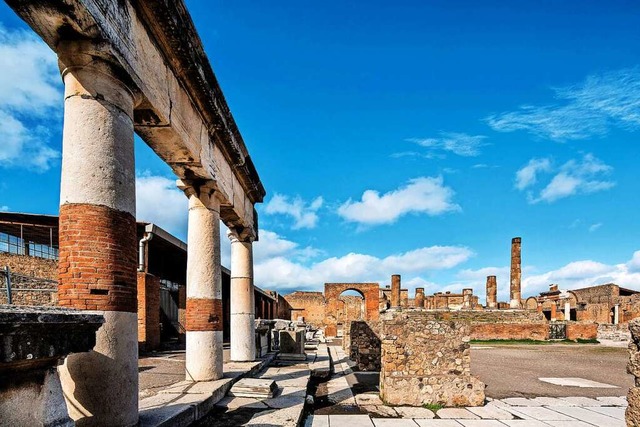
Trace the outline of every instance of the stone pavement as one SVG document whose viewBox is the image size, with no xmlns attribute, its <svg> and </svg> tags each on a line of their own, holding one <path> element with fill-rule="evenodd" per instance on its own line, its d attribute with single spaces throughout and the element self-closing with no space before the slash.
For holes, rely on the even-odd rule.
<svg viewBox="0 0 640 427">
<path fill-rule="evenodd" d="M 362 415 L 314 415 L 307 418 L 306 427 L 476 427 L 587 427 L 591 426 L 608 427 L 625 427 L 624 415 L 627 404 L 625 396 L 615 397 L 608 396 L 594 399 L 583 397 L 565 397 L 561 398 L 541 397 L 531 399 L 523 398 L 510 398 L 489 401 L 484 407 L 454 408 L 443 408 L 434 413 L 423 408 L 388 407 L 387 418 L 373 418 L 372 414 Z"/>
</svg>

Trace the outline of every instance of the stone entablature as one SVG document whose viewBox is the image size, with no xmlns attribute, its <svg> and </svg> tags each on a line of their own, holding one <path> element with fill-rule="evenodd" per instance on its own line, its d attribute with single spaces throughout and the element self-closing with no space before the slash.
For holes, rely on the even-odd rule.
<svg viewBox="0 0 640 427">
<path fill-rule="evenodd" d="M 483 404 L 485 399 L 485 384 L 471 375 L 470 358 L 470 325 L 466 322 L 437 320 L 421 311 L 395 313 L 382 321 L 381 344 L 381 359 L 380 392 L 381 398 L 386 404 L 399 405 L 422 406 L 426 404 L 438 404 L 449 407 L 458 406 L 478 406 Z"/>
</svg>

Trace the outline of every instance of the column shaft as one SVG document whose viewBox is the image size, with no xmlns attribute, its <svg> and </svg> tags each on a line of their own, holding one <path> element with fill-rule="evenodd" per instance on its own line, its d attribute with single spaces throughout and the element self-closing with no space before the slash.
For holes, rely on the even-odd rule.
<svg viewBox="0 0 640 427">
<path fill-rule="evenodd" d="M 512 238 L 511 257 L 510 286 L 510 308 L 521 308 L 521 237 Z"/>
<path fill-rule="evenodd" d="M 256 350 L 255 337 L 255 299 L 253 279 L 253 259 L 251 238 L 244 241 L 234 232 L 230 230 L 229 236 L 231 240 L 231 288 L 230 295 L 231 339 L 231 361 L 255 361 Z"/>
<path fill-rule="evenodd" d="M 487 276 L 486 287 L 486 302 L 487 308 L 493 309 L 497 307 L 497 280 L 496 276 Z"/>
<path fill-rule="evenodd" d="M 416 308 L 424 308 L 424 300 L 425 302 L 424 293 L 424 288 L 416 288 L 415 299 L 414 304 Z"/>
<path fill-rule="evenodd" d="M 101 311 L 106 321 L 96 334 L 96 345 L 92 352 L 71 354 L 59 368 L 62 385 L 71 416 L 79 426 L 95 425 L 130 426 L 138 423 L 138 373 L 137 316 L 135 186 L 133 113 L 134 97 L 130 90 L 111 74 L 105 64 L 90 63 L 87 67 L 67 67 L 63 72 L 65 87 L 59 247 L 59 306 Z"/>
<path fill-rule="evenodd" d="M 220 207 L 218 199 L 213 195 L 213 191 L 204 186 L 196 190 L 198 194 L 189 194 L 187 273 L 186 334 L 186 379 L 194 381 L 208 381 L 220 379 L 223 374 L 223 337 L 222 292 L 220 256 Z"/>
<path fill-rule="evenodd" d="M 391 309 L 399 309 L 401 305 L 401 275 L 392 275 L 391 280 Z"/>
</svg>

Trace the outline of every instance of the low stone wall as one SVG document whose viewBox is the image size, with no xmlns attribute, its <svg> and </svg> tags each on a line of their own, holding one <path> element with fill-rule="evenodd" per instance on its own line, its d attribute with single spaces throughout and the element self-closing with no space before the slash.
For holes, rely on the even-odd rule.
<svg viewBox="0 0 640 427">
<path fill-rule="evenodd" d="M 626 341 L 630 341 L 631 335 L 629 330 L 629 326 L 627 323 L 615 325 L 613 324 L 604 324 L 600 323 L 602 324 L 598 324 L 597 337 L 598 340 Z"/>
<path fill-rule="evenodd" d="M 381 371 L 381 342 L 380 338 L 381 328 L 381 321 L 352 321 L 349 330 L 348 338 L 350 343 L 348 352 L 350 359 L 356 363 L 358 370 L 363 371 Z M 346 341 L 347 335 L 344 336 Z"/>
<path fill-rule="evenodd" d="M 530 324 L 500 323 L 492 324 L 486 323 L 471 324 L 471 338 L 475 340 L 522 340 L 527 339 L 541 341 L 549 339 L 549 328 L 548 324 Z"/>
<path fill-rule="evenodd" d="M 629 328 L 632 340 L 629 344 L 629 349 L 630 359 L 626 370 L 635 377 L 635 386 L 630 389 L 627 396 L 628 406 L 626 413 L 626 420 L 627 426 L 640 426 L 640 319 L 630 321 Z"/>
<path fill-rule="evenodd" d="M 57 261 L 34 257 L 10 254 L 4 253 L 0 253 L 0 268 L 3 269 L 8 265 L 11 272 L 12 296 L 12 303 L 15 305 L 32 306 L 52 306 L 57 305 Z M 0 275 L 0 304 L 4 304 L 8 303 L 5 278 L 4 280 L 4 275 Z"/>
<path fill-rule="evenodd" d="M 58 265 L 57 261 L 42 258 L 4 253 L 0 252 L 0 268 L 3 268 L 8 265 L 12 272 L 24 275 L 53 280 L 57 280 L 58 270 Z"/>
<path fill-rule="evenodd" d="M 569 340 L 585 339 L 589 340 L 596 339 L 598 335 L 598 325 L 594 323 L 582 323 L 568 322 L 566 328 L 566 335 Z"/>
<path fill-rule="evenodd" d="M 449 407 L 460 406 L 478 406 L 483 404 L 485 399 L 485 385 L 470 374 L 470 327 L 468 322 L 437 320 L 423 311 L 395 313 L 392 318 L 383 320 L 381 336 L 381 354 L 382 368 L 380 378 L 380 396 L 386 404 L 420 406 L 427 404 L 438 404 Z"/>
</svg>

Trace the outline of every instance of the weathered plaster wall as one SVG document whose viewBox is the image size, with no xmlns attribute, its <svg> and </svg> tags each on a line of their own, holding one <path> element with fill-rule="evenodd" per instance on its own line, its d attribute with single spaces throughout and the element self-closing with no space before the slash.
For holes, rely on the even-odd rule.
<svg viewBox="0 0 640 427">
<path fill-rule="evenodd" d="M 305 321 L 313 326 L 318 327 L 322 325 L 325 317 L 325 300 L 323 294 L 320 292 L 304 292 L 296 291 L 283 297 L 289 307 L 288 313 L 294 321 L 300 316 L 304 317 Z M 280 318 L 289 319 L 289 317 L 277 317 Z M 282 315 L 286 314 L 284 311 Z"/>
</svg>

